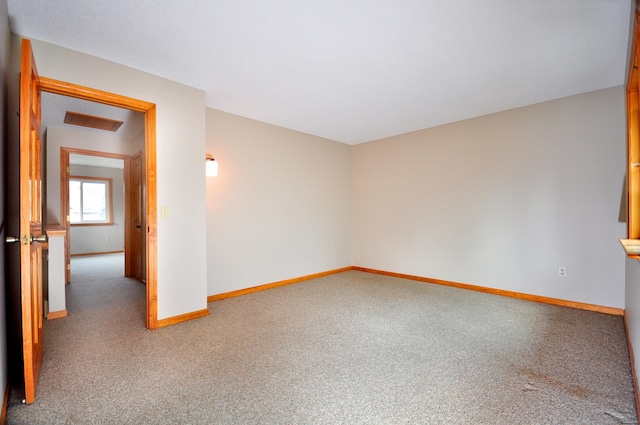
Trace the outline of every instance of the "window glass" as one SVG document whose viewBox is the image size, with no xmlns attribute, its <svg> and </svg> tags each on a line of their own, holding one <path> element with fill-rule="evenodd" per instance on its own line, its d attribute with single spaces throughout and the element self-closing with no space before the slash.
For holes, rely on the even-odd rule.
<svg viewBox="0 0 640 425">
<path fill-rule="evenodd" d="M 95 223 L 109 223 L 111 219 L 109 211 L 110 203 L 110 179 L 88 178 L 71 178 L 69 182 L 69 195 L 70 221 L 72 224 Z"/>
</svg>

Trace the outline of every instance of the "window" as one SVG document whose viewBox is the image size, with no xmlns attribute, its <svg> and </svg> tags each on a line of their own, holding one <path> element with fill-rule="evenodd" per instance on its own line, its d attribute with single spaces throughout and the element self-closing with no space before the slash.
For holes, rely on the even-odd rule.
<svg viewBox="0 0 640 425">
<path fill-rule="evenodd" d="M 71 225 L 108 224 L 112 224 L 112 203 L 111 178 L 82 177 L 72 176 L 69 180 L 69 217 Z"/>
</svg>

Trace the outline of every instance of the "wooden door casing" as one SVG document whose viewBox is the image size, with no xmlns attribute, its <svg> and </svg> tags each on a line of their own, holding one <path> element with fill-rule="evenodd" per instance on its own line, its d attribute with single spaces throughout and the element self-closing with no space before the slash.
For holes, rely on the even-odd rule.
<svg viewBox="0 0 640 425">
<path fill-rule="evenodd" d="M 124 164 L 123 169 L 123 177 L 125 188 L 125 195 L 131 191 L 130 184 L 130 156 L 128 155 L 109 152 L 97 151 L 67 147 L 60 147 L 60 225 L 66 229 L 65 240 L 66 283 L 71 282 L 71 230 L 69 201 L 70 159 L 70 155 L 74 154 L 86 156 L 91 156 L 116 159 L 122 160 Z M 125 276 L 129 276 L 129 267 L 126 259 L 130 257 L 130 245 L 131 233 L 127 226 L 125 226 Z M 130 210 L 125 207 L 124 216 L 125 223 L 129 221 Z"/>
<path fill-rule="evenodd" d="M 129 201 L 129 205 L 131 212 L 130 216 L 132 240 L 130 261 L 131 267 L 131 277 L 140 281 L 144 282 L 143 273 L 143 259 L 142 254 L 144 238 L 144 229 L 145 225 L 144 220 L 143 197 L 142 166 L 142 154 L 140 152 L 132 156 L 131 161 L 131 189 Z"/>
<path fill-rule="evenodd" d="M 144 275 L 146 279 L 146 324 L 148 329 L 156 329 L 159 325 L 158 320 L 157 281 L 157 207 L 156 170 L 156 106 L 152 103 L 67 82 L 41 77 L 40 82 L 41 90 L 49 93 L 58 94 L 120 107 L 145 114 L 145 141 L 143 166 L 145 214 L 145 238 L 144 242 L 145 270 Z"/>
</svg>

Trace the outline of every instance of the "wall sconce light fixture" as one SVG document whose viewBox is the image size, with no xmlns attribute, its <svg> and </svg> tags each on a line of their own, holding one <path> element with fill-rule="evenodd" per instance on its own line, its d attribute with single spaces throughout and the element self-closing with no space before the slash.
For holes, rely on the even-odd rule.
<svg viewBox="0 0 640 425">
<path fill-rule="evenodd" d="M 214 157 L 212 155 L 208 154 L 206 156 L 206 175 L 209 176 L 217 176 L 218 174 L 218 164 Z"/>
</svg>

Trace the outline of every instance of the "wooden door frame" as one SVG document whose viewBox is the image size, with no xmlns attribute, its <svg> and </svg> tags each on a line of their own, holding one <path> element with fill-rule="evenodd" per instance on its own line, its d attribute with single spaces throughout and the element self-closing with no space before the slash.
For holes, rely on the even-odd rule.
<svg viewBox="0 0 640 425">
<path fill-rule="evenodd" d="M 127 109 L 144 113 L 145 117 L 145 152 L 143 166 L 145 170 L 144 177 L 146 189 L 145 207 L 147 232 L 145 237 L 146 249 L 146 325 L 148 329 L 156 329 L 158 325 L 157 286 L 157 200 L 156 177 L 156 105 L 152 103 L 65 82 L 44 77 L 40 77 L 40 91 L 72 97 Z"/>
<path fill-rule="evenodd" d="M 69 206 L 70 154 L 74 154 L 117 159 L 123 160 L 124 163 L 123 176 L 125 192 L 124 223 L 124 248 L 125 254 L 124 275 L 128 277 L 131 276 L 131 254 L 132 234 L 130 213 L 129 206 L 129 197 L 131 193 L 131 157 L 130 155 L 65 147 L 60 147 L 60 224 L 67 229 L 65 237 L 65 253 L 66 275 L 66 282 L 70 282 L 70 247 L 71 243 L 70 230 L 71 225 L 68 218 Z"/>
</svg>

